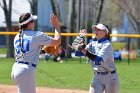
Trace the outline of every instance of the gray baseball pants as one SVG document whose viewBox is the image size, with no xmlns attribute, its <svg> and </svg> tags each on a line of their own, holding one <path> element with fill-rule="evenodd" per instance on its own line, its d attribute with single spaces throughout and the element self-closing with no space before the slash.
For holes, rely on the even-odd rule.
<svg viewBox="0 0 140 93">
<path fill-rule="evenodd" d="M 96 73 L 95 72 L 94 77 L 92 81 L 90 86 L 89 93 L 119 93 L 119 81 L 117 73 L 112 73 L 114 74 L 109 73 L 104 75 Z"/>
</svg>

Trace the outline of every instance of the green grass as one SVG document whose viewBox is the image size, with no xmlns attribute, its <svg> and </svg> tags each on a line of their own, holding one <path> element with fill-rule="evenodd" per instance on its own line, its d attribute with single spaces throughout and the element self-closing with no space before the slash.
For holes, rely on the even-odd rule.
<svg viewBox="0 0 140 93">
<path fill-rule="evenodd" d="M 138 59 L 136 60 L 131 60 L 129 65 L 128 66 L 127 60 L 123 60 L 123 62 L 119 63 L 116 62 L 117 70 L 118 70 L 118 74 L 120 82 L 120 90 L 121 92 L 119 93 L 140 93 L 140 67 L 139 69 L 140 64 L 140 60 Z"/>
<path fill-rule="evenodd" d="M 113 49 L 116 50 L 124 49 L 125 47 L 125 43 L 123 42 L 112 42 Z"/>
<path fill-rule="evenodd" d="M 0 54 L 6 54 L 7 48 L 1 47 L 0 48 Z"/>
<path fill-rule="evenodd" d="M 12 59 L 0 58 L 0 83 L 3 84 L 11 84 L 12 82 L 11 81 L 11 77 L 10 79 L 11 76 L 11 72 L 10 74 L 12 66 L 12 65 L 14 61 L 14 59 Z"/>
<path fill-rule="evenodd" d="M 63 88 L 80 89 L 87 89 L 86 85 L 87 86 L 89 86 L 89 84 L 91 80 L 92 76 L 92 72 L 91 71 L 90 66 L 89 64 L 85 64 L 85 60 L 82 64 L 79 64 L 79 60 L 71 59 L 73 60 L 67 60 L 67 62 L 62 63 L 58 63 L 50 62 L 46 64 L 45 64 L 42 62 L 40 62 L 37 70 L 37 74 L 39 73 L 43 73 L 44 74 L 37 75 L 37 78 L 39 81 L 38 81 L 37 81 L 39 85 L 47 86 L 52 87 Z M 39 80 L 43 80 L 45 81 L 41 81 Z"/>
<path fill-rule="evenodd" d="M 82 63 L 80 65 L 79 60 L 79 59 L 74 58 L 72 59 L 68 59 L 62 63 L 58 63 L 52 62 L 50 59 L 48 63 L 44 63 L 41 59 L 37 67 L 37 75 L 36 73 L 37 86 L 41 86 L 59 88 L 78 89 L 88 90 L 90 83 L 93 77 L 93 73 L 91 69 L 90 64 L 86 64 L 85 61 L 85 59 L 82 59 Z M 140 61 L 139 59 L 131 61 L 130 60 L 130 65 L 128 65 L 127 60 L 127 59 L 120 62 L 116 61 L 116 65 L 119 78 L 120 82 L 120 92 L 118 93 L 140 93 L 140 73 L 139 69 L 140 65 Z M 13 83 L 10 76 L 11 72 L 12 64 L 14 63 L 14 59 L 12 59 L 0 58 L 1 59 L 0 66 L 0 84 L 10 84 L 12 85 Z"/>
</svg>

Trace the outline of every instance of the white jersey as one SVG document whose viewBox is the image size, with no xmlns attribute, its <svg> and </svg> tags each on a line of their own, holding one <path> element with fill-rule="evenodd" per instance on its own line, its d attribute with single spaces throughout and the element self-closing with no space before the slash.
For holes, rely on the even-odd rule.
<svg viewBox="0 0 140 93">
<path fill-rule="evenodd" d="M 109 40 L 107 40 L 104 38 L 98 41 L 94 41 L 90 43 L 86 46 L 86 50 L 90 51 L 89 52 L 94 54 L 98 56 L 96 57 L 94 61 L 91 61 L 91 64 L 93 71 L 97 72 L 95 71 L 102 71 L 100 72 L 107 71 L 111 71 L 116 70 L 114 62 L 114 55 L 112 46 Z M 101 64 L 95 64 L 95 60 L 96 61 L 100 62 L 101 61 Z M 103 60 L 98 59 L 97 57 L 99 57 Z"/>
<path fill-rule="evenodd" d="M 50 45 L 52 41 L 52 37 L 45 35 L 43 32 L 37 31 L 26 30 L 24 31 L 23 32 L 22 38 L 22 42 L 21 46 L 22 44 L 23 53 L 20 52 L 20 48 L 21 48 L 19 44 L 19 34 L 16 35 L 14 39 L 14 44 L 16 59 L 17 62 L 22 61 L 26 62 L 30 62 L 34 64 L 37 64 L 38 62 L 39 57 L 42 46 L 43 45 L 49 46 Z"/>
</svg>

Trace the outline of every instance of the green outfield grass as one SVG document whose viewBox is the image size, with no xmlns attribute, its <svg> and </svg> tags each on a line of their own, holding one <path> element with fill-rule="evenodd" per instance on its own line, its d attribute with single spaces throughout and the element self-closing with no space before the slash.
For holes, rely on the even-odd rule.
<svg viewBox="0 0 140 93">
<path fill-rule="evenodd" d="M 42 86 L 49 87 L 60 88 L 77 89 L 88 90 L 91 80 L 93 76 L 93 72 L 91 70 L 90 64 L 86 64 L 85 61 L 87 60 L 82 58 L 82 62 L 80 65 L 79 60 L 80 59 L 74 58 L 72 59 L 68 59 L 62 63 L 56 63 L 50 60 L 49 61 L 48 63 L 44 63 L 43 60 L 40 60 L 39 64 L 37 67 L 37 73 L 36 77 L 37 81 L 37 86 Z M 120 82 L 120 93 L 140 93 L 140 60 L 138 59 L 130 62 L 130 65 L 128 65 L 127 60 L 123 60 L 122 62 L 116 61 L 117 70 Z M 12 85 L 14 84 L 12 81 L 10 75 L 13 62 L 14 64 L 14 59 L 12 59 L 0 58 L 0 84 L 8 84 Z"/>
<path fill-rule="evenodd" d="M 4 47 L 0 47 L 0 54 L 6 54 L 7 50 L 8 49 Z"/>
</svg>

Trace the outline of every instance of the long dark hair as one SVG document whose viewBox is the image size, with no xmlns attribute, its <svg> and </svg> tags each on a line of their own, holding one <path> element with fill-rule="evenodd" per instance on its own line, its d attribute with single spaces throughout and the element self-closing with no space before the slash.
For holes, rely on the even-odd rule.
<svg viewBox="0 0 140 93">
<path fill-rule="evenodd" d="M 20 16 L 19 21 L 19 23 L 21 23 L 29 19 L 31 15 L 30 13 L 24 13 Z M 29 23 L 21 25 L 20 28 L 22 30 L 27 29 L 28 24 L 33 21 L 33 20 L 29 22 Z"/>
<path fill-rule="evenodd" d="M 103 23 L 104 27 L 105 25 L 108 30 L 107 34 L 105 36 L 106 39 L 109 40 L 110 40 L 110 31 L 111 31 L 109 27 L 107 26 L 109 25 L 104 24 Z"/>
<path fill-rule="evenodd" d="M 30 22 L 26 24 L 20 25 L 19 36 L 19 44 L 21 48 L 20 49 L 21 52 L 23 52 L 22 46 L 22 42 L 23 38 L 22 40 L 23 36 L 22 37 L 23 33 L 23 30 L 27 29 L 29 23 L 33 21 L 30 21 Z M 29 19 L 31 15 L 30 13 L 24 13 L 20 16 L 19 21 L 19 23 L 21 23 Z"/>
</svg>

